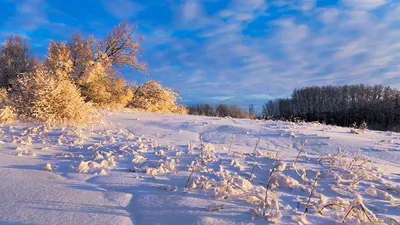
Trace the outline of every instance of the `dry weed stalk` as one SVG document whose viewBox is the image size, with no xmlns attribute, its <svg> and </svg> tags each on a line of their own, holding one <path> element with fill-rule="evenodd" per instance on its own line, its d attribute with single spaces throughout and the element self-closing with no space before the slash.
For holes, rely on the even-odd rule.
<svg viewBox="0 0 400 225">
<path fill-rule="evenodd" d="M 253 153 L 254 155 L 256 153 L 257 149 L 258 146 L 261 138 L 259 136 L 255 146 Z"/>
<path fill-rule="evenodd" d="M 294 169 L 295 167 L 295 166 L 299 157 L 303 150 L 305 146 L 308 142 L 307 138 L 303 143 L 295 160 L 292 166 Z"/>
<path fill-rule="evenodd" d="M 266 187 L 266 191 L 264 200 L 263 205 L 263 214 L 265 217 L 266 213 L 266 209 L 268 204 L 268 191 L 270 187 L 274 172 L 278 170 L 284 170 L 286 166 L 286 163 L 280 163 L 273 167 L 269 175 L 269 177 L 267 181 Z"/>
<path fill-rule="evenodd" d="M 309 204 L 312 196 L 315 190 L 316 186 L 318 180 L 320 175 L 320 171 L 317 171 L 316 176 L 314 181 L 312 190 L 310 194 L 303 214 L 305 215 L 308 211 Z"/>
<path fill-rule="evenodd" d="M 357 157 L 360 151 L 360 149 L 358 149 L 354 156 L 353 157 L 353 158 L 347 169 L 348 171 L 352 166 L 355 161 L 356 161 L 356 157 Z"/>
<path fill-rule="evenodd" d="M 233 142 L 235 136 L 233 134 L 230 140 L 228 152 L 228 156 L 230 154 L 231 150 L 231 149 Z"/>
</svg>

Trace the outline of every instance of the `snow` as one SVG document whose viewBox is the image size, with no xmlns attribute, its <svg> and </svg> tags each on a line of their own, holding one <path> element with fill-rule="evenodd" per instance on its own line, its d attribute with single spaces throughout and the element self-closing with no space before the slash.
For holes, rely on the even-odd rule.
<svg viewBox="0 0 400 225">
<path fill-rule="evenodd" d="M 0 126 L 0 205 L 0 224 L 20 224 L 24 223 L 35 224 L 264 224 L 269 223 L 292 224 L 330 224 L 339 223 L 345 218 L 346 223 L 377 221 L 389 223 L 394 220 L 400 221 L 400 133 L 367 130 L 358 134 L 352 133 L 351 129 L 312 123 L 299 123 L 191 116 L 139 112 L 131 113 L 104 113 L 104 121 L 89 129 L 67 127 L 60 129 L 53 129 L 39 125 L 19 122 Z M 271 174 L 271 182 L 266 203 L 266 184 Z"/>
</svg>

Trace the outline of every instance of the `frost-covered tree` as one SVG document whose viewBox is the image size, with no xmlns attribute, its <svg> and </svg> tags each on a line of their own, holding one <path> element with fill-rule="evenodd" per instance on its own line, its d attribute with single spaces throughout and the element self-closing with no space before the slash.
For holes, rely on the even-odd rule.
<svg viewBox="0 0 400 225">
<path fill-rule="evenodd" d="M 71 78 L 72 66 L 72 61 L 70 58 L 70 51 L 67 47 L 66 43 L 64 42 L 57 42 L 51 41 L 48 48 L 48 54 L 45 60 L 44 59 L 44 64 L 47 70 L 51 72 L 55 78 L 59 79 L 63 78 L 64 79 L 69 79 Z"/>
<path fill-rule="evenodd" d="M 64 124 L 69 123 L 77 125 L 82 125 L 90 122 L 90 116 L 94 114 L 91 105 L 85 102 L 79 90 L 70 78 L 70 74 L 72 70 L 72 63 L 69 57 L 69 51 L 64 43 L 51 42 L 49 46 L 49 52 L 44 62 L 38 66 L 33 72 L 16 80 L 14 90 L 10 95 L 10 103 L 22 119 L 43 122 L 53 125 Z"/>
<path fill-rule="evenodd" d="M 72 40 L 68 43 L 68 47 L 70 50 L 70 55 L 73 65 L 73 73 L 72 75 L 74 79 L 78 80 L 82 78 L 86 73 L 90 73 L 91 70 L 94 70 L 90 67 L 95 67 L 99 65 L 94 65 L 94 52 L 96 51 L 95 46 L 95 38 L 92 36 L 90 36 L 86 39 L 79 34 L 80 33 L 76 33 L 72 36 Z"/>
<path fill-rule="evenodd" d="M 0 88 L 0 124 L 9 123 L 15 120 L 17 116 L 15 113 L 15 109 L 9 106 L 9 102 L 8 91 L 4 88 Z"/>
<path fill-rule="evenodd" d="M 17 79 L 23 75 L 32 71 L 34 65 L 35 59 L 29 56 L 29 52 L 28 43 L 23 37 L 19 35 L 15 36 L 11 34 L 5 41 L 1 47 L 0 56 L 0 86 L 8 88 L 11 87 L 12 83 Z"/>
<path fill-rule="evenodd" d="M 141 52 L 140 44 L 141 38 L 134 40 L 134 35 L 136 31 L 136 26 L 131 26 L 128 22 L 124 22 L 113 28 L 103 41 L 96 41 L 92 35 L 87 40 L 78 33 L 73 36 L 69 48 L 71 52 L 72 68 L 72 76 L 77 84 L 81 87 L 82 93 L 86 98 L 86 100 L 91 101 L 99 106 L 114 106 L 125 107 L 133 95 L 130 87 L 123 78 L 117 76 L 118 70 L 121 66 L 128 66 L 138 71 L 146 72 L 147 64 L 138 62 L 138 58 Z"/>
</svg>

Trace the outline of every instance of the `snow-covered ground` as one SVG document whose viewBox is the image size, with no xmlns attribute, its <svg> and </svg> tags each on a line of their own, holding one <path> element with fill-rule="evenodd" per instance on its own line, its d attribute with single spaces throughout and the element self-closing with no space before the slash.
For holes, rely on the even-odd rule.
<svg viewBox="0 0 400 225">
<path fill-rule="evenodd" d="M 347 223 L 355 223 L 359 220 L 399 224 L 400 218 L 400 133 L 369 131 L 359 134 L 350 133 L 350 129 L 310 123 L 293 123 L 237 119 L 141 113 L 107 113 L 103 122 L 93 129 L 66 128 L 49 130 L 39 125 L 19 123 L 1 126 L 0 134 L 1 145 L 0 156 L 0 224 L 230 224 L 265 224 L 269 221 L 284 224 L 308 223 L 313 224 L 339 224 L 345 216 Z M 268 201 L 264 202 L 268 183 Z"/>
</svg>

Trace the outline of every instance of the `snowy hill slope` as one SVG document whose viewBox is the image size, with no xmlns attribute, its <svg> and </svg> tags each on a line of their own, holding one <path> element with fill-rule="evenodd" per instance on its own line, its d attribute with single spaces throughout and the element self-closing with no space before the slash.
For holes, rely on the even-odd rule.
<svg viewBox="0 0 400 225">
<path fill-rule="evenodd" d="M 400 221 L 400 133 L 369 131 L 359 134 L 350 134 L 350 129 L 310 123 L 304 124 L 280 122 L 143 113 L 109 113 L 104 118 L 105 122 L 92 129 L 82 129 L 70 128 L 49 130 L 39 125 L 19 123 L 1 126 L 0 175 L 0 224 L 227 224 L 265 224 L 266 220 L 289 224 L 293 223 L 336 224 L 346 217 L 346 222 L 354 224 L 357 220 L 372 221 L 380 220 L 388 223 L 394 220 Z M 271 173 L 272 177 L 268 192 L 268 203 L 264 204 L 265 188 Z M 363 198 L 363 202 L 357 198 L 358 192 Z M 306 207 L 306 218 L 302 218 Z M 318 181 L 313 189 L 316 176 Z"/>
</svg>

